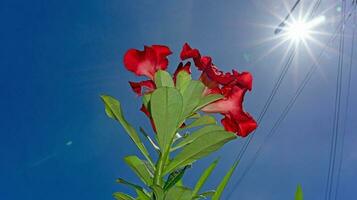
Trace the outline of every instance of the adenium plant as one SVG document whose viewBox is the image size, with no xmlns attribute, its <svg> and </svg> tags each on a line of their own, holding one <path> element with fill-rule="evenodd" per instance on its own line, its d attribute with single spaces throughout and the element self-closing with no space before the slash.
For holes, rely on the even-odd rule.
<svg viewBox="0 0 357 200">
<path fill-rule="evenodd" d="M 237 164 L 234 164 L 216 188 L 208 191 L 201 191 L 202 187 L 218 163 L 217 159 L 204 171 L 193 188 L 186 187 L 181 179 L 194 162 L 218 150 L 226 143 L 239 137 L 245 137 L 257 128 L 257 123 L 250 114 L 244 111 L 243 104 L 245 94 L 252 89 L 252 75 L 248 72 L 240 72 L 233 70 L 229 72 L 223 72 L 214 64 L 210 56 L 202 56 L 198 49 L 191 48 L 187 43 L 183 46 L 180 56 L 181 61 L 172 76 L 166 71 L 169 64 L 167 57 L 172 53 L 168 46 L 159 45 L 145 46 L 143 51 L 135 49 L 131 49 L 126 52 L 123 59 L 125 68 L 138 76 L 143 76 L 148 79 L 138 82 L 130 81 L 129 84 L 134 92 L 142 98 L 142 105 L 140 109 L 148 118 L 152 127 L 151 134 L 140 127 L 140 131 L 154 150 L 158 155 L 154 161 L 152 157 L 133 126 L 128 123 L 123 116 L 120 102 L 111 96 L 103 95 L 102 99 L 105 105 L 105 110 L 107 115 L 121 124 L 136 146 L 141 151 L 141 156 L 132 155 L 124 158 L 125 161 L 142 182 L 141 184 L 135 184 L 120 178 L 116 181 L 127 185 L 137 192 L 137 198 L 120 192 L 114 193 L 114 198 L 122 200 L 131 200 L 135 199 L 146 200 L 189 200 L 210 198 L 214 200 L 219 199 Z M 191 61 L 200 73 L 199 79 L 194 80 L 191 74 Z M 215 121 L 214 113 L 222 114 L 221 125 Z"/>
</svg>

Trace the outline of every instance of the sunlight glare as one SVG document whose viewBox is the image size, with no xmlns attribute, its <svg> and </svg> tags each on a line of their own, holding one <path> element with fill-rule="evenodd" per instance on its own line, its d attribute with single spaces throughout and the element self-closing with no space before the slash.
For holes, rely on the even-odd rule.
<svg viewBox="0 0 357 200">
<path fill-rule="evenodd" d="M 311 33 L 312 33 L 314 28 L 322 23 L 326 20 L 325 16 L 320 16 L 308 22 L 307 22 L 303 20 L 297 20 L 293 22 L 288 24 L 287 28 L 284 30 L 286 31 L 284 35 L 289 39 L 296 42 L 304 41 L 308 38 L 311 37 Z"/>
</svg>

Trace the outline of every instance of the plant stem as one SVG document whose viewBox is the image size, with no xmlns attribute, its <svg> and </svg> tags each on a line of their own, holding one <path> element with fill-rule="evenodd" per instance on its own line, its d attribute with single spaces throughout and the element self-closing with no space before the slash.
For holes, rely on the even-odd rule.
<svg viewBox="0 0 357 200">
<path fill-rule="evenodd" d="M 161 151 L 158 162 L 157 163 L 154 178 L 154 184 L 161 186 L 162 184 L 162 177 L 165 164 L 169 155 L 169 150 L 166 150 L 162 152 Z"/>
</svg>

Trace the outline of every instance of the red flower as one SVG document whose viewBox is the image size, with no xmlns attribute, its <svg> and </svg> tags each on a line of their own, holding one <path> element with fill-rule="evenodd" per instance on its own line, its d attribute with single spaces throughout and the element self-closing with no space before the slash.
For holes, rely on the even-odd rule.
<svg viewBox="0 0 357 200">
<path fill-rule="evenodd" d="M 211 57 L 207 56 L 201 56 L 200 52 L 196 49 L 192 49 L 187 43 L 184 45 L 180 56 L 182 60 L 192 58 L 196 66 L 202 72 L 200 79 L 204 84 L 207 87 L 204 92 L 204 95 L 216 93 L 222 94 L 224 98 L 208 105 L 201 110 L 211 113 L 221 113 L 225 117 L 220 121 L 227 131 L 233 132 L 240 136 L 244 137 L 257 128 L 257 124 L 256 122 L 248 113 L 243 111 L 243 101 L 246 91 L 252 89 L 252 75 L 248 72 L 244 72 L 240 73 L 232 69 L 232 73 L 229 72 L 225 73 L 212 63 Z"/>
<path fill-rule="evenodd" d="M 180 56 L 181 60 L 193 59 L 195 66 L 202 72 L 200 78 L 206 87 L 203 95 L 212 94 L 221 94 L 225 97 L 206 106 L 202 110 L 209 113 L 221 113 L 225 117 L 220 121 L 227 131 L 233 132 L 240 136 L 245 137 L 257 127 L 257 123 L 248 113 L 243 110 L 243 101 L 246 91 L 252 89 L 252 75 L 248 72 L 244 72 L 240 73 L 234 70 L 225 73 L 212 63 L 211 57 L 207 56 L 201 56 L 199 50 L 193 49 L 186 43 L 183 47 Z M 167 56 L 172 53 L 168 47 L 160 45 L 154 45 L 145 47 L 143 51 L 132 49 L 128 50 L 124 56 L 124 64 L 127 69 L 139 76 L 146 76 L 151 79 L 139 82 L 129 82 L 134 92 L 139 96 L 152 92 L 157 88 L 153 80 L 155 73 L 159 70 L 167 70 L 168 62 Z M 191 75 L 191 63 L 187 62 L 185 65 L 181 62 L 174 73 L 173 78 L 176 85 L 176 77 L 180 71 L 185 71 Z M 157 131 L 150 112 L 143 104 L 141 110 L 149 118 L 154 131 Z"/>
<path fill-rule="evenodd" d="M 151 79 L 139 82 L 134 82 L 128 81 L 133 91 L 139 96 L 149 93 L 153 92 L 156 88 L 155 82 L 153 80 L 155 73 L 159 70 L 166 70 L 168 65 L 168 60 L 166 57 L 171 54 L 170 50 L 167 46 L 159 45 L 153 45 L 151 46 L 145 46 L 143 51 L 135 49 L 131 49 L 126 52 L 124 56 L 124 64 L 126 68 L 130 71 L 134 72 L 137 76 L 146 76 Z M 181 62 L 174 73 L 173 79 L 176 83 L 176 78 L 177 74 L 181 71 L 185 71 L 191 75 L 190 65 L 192 64 L 188 61 L 184 66 Z M 154 131 L 156 131 L 155 125 L 148 109 L 143 105 L 140 110 L 149 118 Z"/>
<path fill-rule="evenodd" d="M 156 87 L 155 83 L 151 80 L 147 80 L 145 81 L 137 82 L 133 82 L 129 81 L 129 83 L 132 89 L 138 96 L 142 96 L 145 93 L 149 93 L 155 90 L 156 88 Z M 143 89 L 146 88 L 146 92 L 143 92 Z"/>
<path fill-rule="evenodd" d="M 257 124 L 253 118 L 248 113 L 243 111 L 243 104 L 244 96 L 247 90 L 248 89 L 243 89 L 237 86 L 225 86 L 220 90 L 224 98 L 220 100 L 214 102 L 206 106 L 202 109 L 204 112 L 213 113 L 220 113 L 225 116 L 221 121 L 222 125 L 224 126 L 227 131 L 233 132 L 240 136 L 245 137 L 257 127 Z M 218 89 L 212 91 L 214 91 L 216 94 Z"/>
<path fill-rule="evenodd" d="M 145 46 L 143 51 L 135 49 L 131 49 L 126 52 L 124 56 L 124 64 L 126 68 L 130 71 L 134 72 L 137 76 L 146 76 L 153 80 L 155 72 L 159 70 L 166 70 L 168 65 L 168 60 L 166 57 L 172 53 L 170 49 L 166 46 L 160 45 L 155 45 L 151 46 Z"/>
<path fill-rule="evenodd" d="M 219 84 L 224 85 L 237 85 L 243 88 L 247 88 L 248 90 L 252 90 L 252 77 L 249 72 L 245 72 L 239 73 L 233 69 L 231 74 L 229 71 L 225 73 L 218 69 L 212 62 L 211 57 L 207 56 L 201 56 L 200 52 L 196 49 L 192 49 L 187 43 L 185 43 L 181 52 L 180 56 L 183 61 L 187 59 L 192 58 L 197 68 L 202 71 L 201 78 L 204 78 L 204 80 L 201 79 L 204 83 L 212 86 L 212 84 L 215 85 Z"/>
</svg>

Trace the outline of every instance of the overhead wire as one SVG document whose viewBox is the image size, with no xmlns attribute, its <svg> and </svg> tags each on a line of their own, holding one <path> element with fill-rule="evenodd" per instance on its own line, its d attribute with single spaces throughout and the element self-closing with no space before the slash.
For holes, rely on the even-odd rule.
<svg viewBox="0 0 357 200">
<path fill-rule="evenodd" d="M 273 88 L 265 104 L 264 105 L 262 110 L 259 115 L 257 119 L 257 123 L 259 124 L 263 119 L 275 96 L 284 78 L 290 67 L 295 56 L 296 52 L 295 48 L 293 48 L 290 52 L 287 60 L 282 68 L 281 73 L 280 73 L 278 78 L 275 83 Z M 254 131 L 247 139 L 243 146 L 239 152 L 235 159 L 235 161 L 240 161 L 245 152 L 248 146 L 254 137 Z"/>
<path fill-rule="evenodd" d="M 351 44 L 349 65 L 348 66 L 347 89 L 346 100 L 344 110 L 344 115 L 345 113 L 344 120 L 343 129 L 341 135 L 341 139 L 342 143 L 341 147 L 340 158 L 338 161 L 338 165 L 336 183 L 335 194 L 334 199 L 337 200 L 340 182 L 341 171 L 342 167 L 344 150 L 344 146 L 345 138 L 347 127 L 350 99 L 351 88 L 352 70 L 353 63 L 354 47 L 355 38 L 356 30 L 356 15 L 357 1 L 353 0 L 352 4 L 353 8 L 353 23 Z"/>
<path fill-rule="evenodd" d="M 329 164 L 325 194 L 325 200 L 331 200 L 332 193 L 335 174 L 334 175 L 335 170 L 336 156 L 339 132 L 340 126 L 341 101 L 342 91 L 343 72 L 344 56 L 344 39 L 345 23 L 344 21 L 346 9 L 346 0 L 342 0 L 342 5 L 341 20 L 343 23 L 340 29 L 339 53 L 338 60 L 337 78 L 336 83 L 335 103 L 334 105 L 334 114 L 332 130 L 332 136 L 330 148 L 329 159 Z"/>
<path fill-rule="evenodd" d="M 276 131 L 291 109 L 295 103 L 298 97 L 299 97 L 309 81 L 310 81 L 312 74 L 315 72 L 317 68 L 317 67 L 315 62 L 310 68 L 309 72 L 306 75 L 293 97 L 284 109 L 283 112 L 272 128 L 267 136 L 273 135 Z M 270 138 L 266 136 L 264 141 L 260 146 L 254 156 L 251 162 L 243 173 L 240 179 L 235 183 L 233 188 L 235 188 L 239 185 L 241 181 L 250 169 L 255 161 L 259 155 L 265 142 Z M 254 135 L 252 135 L 243 146 L 243 147 L 239 153 L 236 158 L 236 161 L 241 159 L 245 152 Z M 330 42 L 332 42 L 335 38 L 335 36 L 337 32 L 335 30 L 335 32 L 331 37 L 329 41 L 318 57 L 319 60 L 320 58 L 325 51 Z M 314 7 L 310 14 L 310 17 L 312 17 L 317 9 L 321 3 L 321 0 L 316 1 L 316 2 Z M 261 113 L 265 113 L 264 114 L 259 116 L 258 121 L 261 121 L 265 114 L 267 109 L 269 106 L 271 102 L 270 103 L 266 103 Z M 228 198 L 233 194 L 234 190 L 232 190 L 228 193 L 227 198 Z M 346 19 L 347 20 L 351 15 L 350 13 Z M 272 98 L 270 95 L 267 102 Z M 278 89 L 274 87 L 273 91 Z M 340 25 L 338 27 L 342 25 L 340 23 Z M 280 79 L 279 77 L 278 82 Z"/>
<path fill-rule="evenodd" d="M 235 185 L 235 187 L 239 185 L 251 168 L 259 156 L 259 155 L 263 149 L 264 146 L 267 142 L 276 132 L 278 128 L 286 117 L 300 95 L 307 85 L 317 68 L 316 63 L 314 63 L 299 86 L 294 95 L 290 100 L 285 108 L 284 108 L 282 113 L 274 124 L 273 126 L 265 137 L 261 145 L 259 146 L 257 151 L 256 151 L 247 167 L 243 172 L 240 178 Z M 335 38 L 336 40 L 337 32 L 336 30 L 335 33 L 331 36 L 324 49 L 322 50 L 317 58 L 317 61 L 319 61 L 329 45 Z"/>
</svg>

